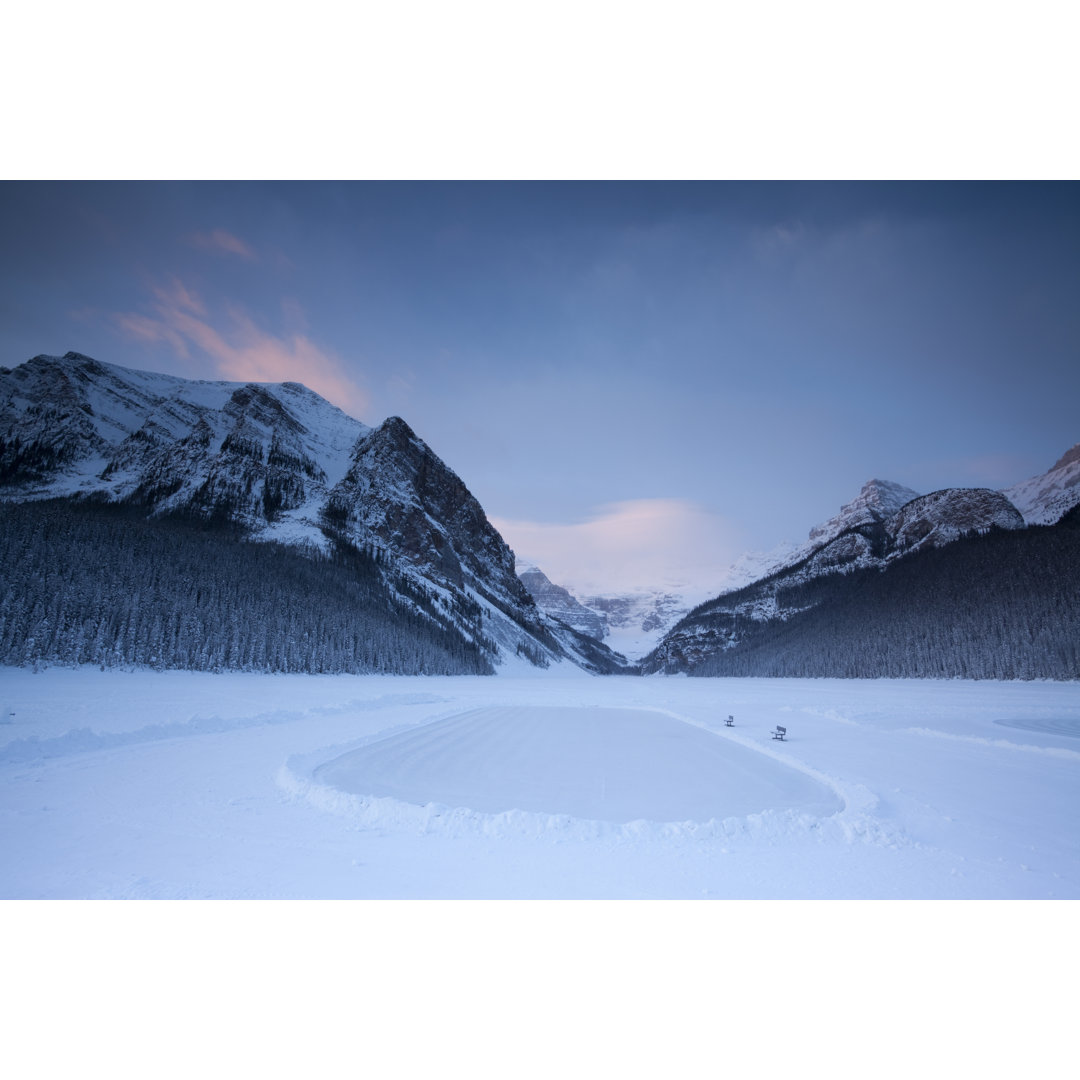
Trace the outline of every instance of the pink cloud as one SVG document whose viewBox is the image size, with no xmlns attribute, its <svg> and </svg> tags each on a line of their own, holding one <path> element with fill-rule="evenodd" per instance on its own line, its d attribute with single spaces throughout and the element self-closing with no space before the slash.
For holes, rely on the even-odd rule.
<svg viewBox="0 0 1080 1080">
<path fill-rule="evenodd" d="M 675 588 L 700 592 L 702 599 L 719 591 L 733 562 L 744 550 L 738 531 L 725 520 L 691 501 L 680 499 L 640 499 L 603 505 L 586 521 L 569 524 L 555 524 L 492 518 L 492 522 L 520 558 L 535 562 L 550 579 L 580 595 L 631 592 L 646 588 Z"/>
<path fill-rule="evenodd" d="M 356 417 L 366 412 L 371 404 L 367 394 L 351 378 L 334 352 L 322 349 L 302 332 L 277 337 L 260 327 L 240 307 L 228 306 L 223 319 L 213 320 L 202 300 L 175 278 L 166 285 L 153 288 L 155 317 L 132 312 L 113 315 L 114 326 L 124 335 L 137 341 L 168 344 L 181 359 L 208 358 L 217 376 L 229 381 L 274 382 L 293 381 L 302 383 Z"/>
<path fill-rule="evenodd" d="M 132 339 L 149 343 L 166 342 L 172 346 L 179 356 L 186 359 L 189 355 L 182 337 L 161 322 L 135 313 L 113 315 L 114 325 L 126 336 Z"/>
<path fill-rule="evenodd" d="M 240 238 L 222 229 L 215 229 L 207 233 L 196 233 L 188 237 L 188 243 L 192 246 L 214 253 L 236 255 L 252 261 L 257 261 L 257 256 L 253 248 Z"/>
<path fill-rule="evenodd" d="M 195 293 L 189 290 L 177 278 L 170 278 L 168 286 L 156 286 L 152 288 L 153 294 L 162 306 L 184 309 L 199 315 L 203 315 L 207 313 L 204 303 Z"/>
</svg>

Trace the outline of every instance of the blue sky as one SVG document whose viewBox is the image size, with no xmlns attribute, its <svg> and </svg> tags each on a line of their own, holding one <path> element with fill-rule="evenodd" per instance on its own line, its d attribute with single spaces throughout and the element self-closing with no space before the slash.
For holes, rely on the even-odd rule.
<svg viewBox="0 0 1080 1080">
<path fill-rule="evenodd" d="M 1005 486 L 1045 470 L 1080 437 L 1080 189 L 1076 184 L 858 183 L 142 183 L 7 183 L 0 187 L 0 362 L 10 367 L 38 353 L 83 352 L 105 361 L 192 377 L 304 382 L 370 425 L 399 414 L 460 474 L 519 555 L 533 558 L 556 579 L 582 590 L 690 582 L 706 589 L 741 552 L 801 539 L 874 476 L 928 491 L 947 486 Z"/>
</svg>

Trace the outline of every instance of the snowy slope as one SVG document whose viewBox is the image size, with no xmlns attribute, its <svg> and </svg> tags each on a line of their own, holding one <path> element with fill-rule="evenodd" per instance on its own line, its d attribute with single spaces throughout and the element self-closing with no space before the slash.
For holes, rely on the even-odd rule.
<svg viewBox="0 0 1080 1080">
<path fill-rule="evenodd" d="M 0 369 L 0 499 L 18 500 L 91 495 L 137 506 L 154 516 L 174 512 L 239 525 L 248 537 L 330 552 L 345 544 L 377 557 L 402 605 L 415 605 L 420 618 L 455 628 L 504 665 L 521 657 L 540 666 L 571 661 L 593 671 L 616 670 L 622 663 L 604 647 L 548 624 L 515 574 L 513 554 L 463 482 L 401 419 L 393 416 L 374 429 L 352 418 L 301 385 L 199 382 L 116 367 L 70 352 L 61 358 L 40 356 L 13 369 Z"/>
<path fill-rule="evenodd" d="M 791 541 L 784 541 L 765 552 L 748 552 L 743 554 L 728 570 L 722 586 L 723 591 L 733 591 L 759 580 L 796 561 L 800 557 L 797 553 L 803 550 L 805 546 Z"/>
<path fill-rule="evenodd" d="M 757 563 L 766 570 L 761 578 L 736 588 L 728 586 L 719 595 L 698 607 L 671 629 L 643 661 L 643 671 L 688 671 L 750 640 L 760 640 L 760 632 L 765 625 L 786 622 L 814 607 L 830 611 L 830 592 L 824 587 L 808 592 L 808 586 L 860 571 L 886 570 L 904 556 L 954 543 L 964 537 L 999 530 L 1023 530 L 1025 520 L 1004 494 L 988 489 L 951 488 L 920 496 L 903 486 L 873 479 L 837 515 L 811 530 L 808 542 L 774 561 L 763 557 Z M 862 670 L 865 677 L 876 673 Z"/>
<path fill-rule="evenodd" d="M 817 546 L 828 543 L 844 532 L 856 527 L 882 522 L 892 517 L 907 503 L 917 497 L 919 493 L 893 482 L 872 479 L 865 484 L 856 498 L 841 507 L 840 512 L 826 522 L 811 529 L 809 536 L 810 546 Z"/>
<path fill-rule="evenodd" d="M 550 581 L 540 568 L 519 558 L 516 564 L 517 574 L 541 610 L 566 624 L 598 640 L 602 640 L 608 635 L 608 627 L 603 617 L 596 612 L 584 606 L 566 589 Z"/>
<path fill-rule="evenodd" d="M 1080 684 L 817 680 L 567 679 L 548 674 L 521 679 L 218 675 L 55 669 L 42 673 L 0 668 L 0 847 L 0 896 L 7 898 L 88 897 L 621 898 L 1080 898 L 1080 841 L 1075 826 L 1080 786 Z M 777 723 L 788 728 L 787 742 L 770 739 Z"/>
<path fill-rule="evenodd" d="M 137 499 L 156 512 L 190 508 L 211 510 L 227 505 L 230 515 L 269 538 L 324 543 L 317 519 L 330 489 L 346 475 L 354 443 L 370 429 L 298 383 L 262 384 L 199 381 L 117 367 L 71 352 L 62 357 L 37 357 L 13 369 L 0 369 L 0 458 L 3 462 L 4 499 L 100 494 L 110 499 Z"/>
<path fill-rule="evenodd" d="M 986 489 L 947 489 L 924 496 L 898 483 L 876 479 L 869 480 L 851 502 L 843 505 L 837 515 L 812 528 L 804 544 L 785 542 L 767 553 L 749 553 L 736 562 L 723 586 L 723 592 L 734 591 L 813 557 L 845 534 L 865 532 L 880 524 L 897 540 L 897 551 L 949 542 L 968 530 L 983 531 L 991 527 L 1015 528 L 1022 524 L 1052 524 L 1080 501 L 1080 443 L 1065 453 L 1054 466 L 1045 473 L 996 493 Z M 846 560 L 837 548 L 820 564 L 838 565 Z M 849 560 L 864 565 L 866 560 L 858 560 L 860 552 L 852 548 Z"/>
<path fill-rule="evenodd" d="M 1051 524 L 1060 519 L 1062 515 L 1080 502 L 1080 442 L 1065 453 L 1053 467 L 1045 473 L 1006 489 L 1003 493 L 1022 514 L 1027 524 Z"/>
<path fill-rule="evenodd" d="M 604 618 L 608 631 L 605 641 L 616 651 L 634 660 L 647 654 L 671 627 L 695 605 L 706 597 L 698 591 L 685 592 L 673 589 L 644 588 L 640 590 L 613 595 L 583 597 L 581 602 Z"/>
<path fill-rule="evenodd" d="M 644 587 L 635 591 L 612 595 L 590 595 L 579 598 L 568 589 L 553 583 L 533 562 L 518 559 L 518 575 L 543 613 L 563 625 L 604 643 L 617 655 L 635 660 L 647 654 L 671 627 L 695 605 L 708 598 L 709 593 L 700 589 L 692 592 Z"/>
<path fill-rule="evenodd" d="M 888 557 L 894 558 L 904 553 L 947 544 L 969 533 L 987 532 L 991 529 L 1021 530 L 1025 523 L 1021 514 L 1003 494 L 985 489 L 947 489 L 914 499 L 901 508 L 887 523 L 887 532 L 894 546 Z"/>
</svg>

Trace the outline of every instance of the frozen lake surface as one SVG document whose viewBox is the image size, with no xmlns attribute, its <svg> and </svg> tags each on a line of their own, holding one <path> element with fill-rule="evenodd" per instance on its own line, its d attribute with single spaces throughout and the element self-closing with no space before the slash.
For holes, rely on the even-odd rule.
<svg viewBox="0 0 1080 1080">
<path fill-rule="evenodd" d="M 1080 898 L 1080 684 L 1056 683 L 640 678 L 595 678 L 571 671 L 487 678 L 338 677 L 0 669 L 0 893 L 3 898 Z M 786 743 L 770 739 L 777 723 L 789 729 Z"/>
</svg>

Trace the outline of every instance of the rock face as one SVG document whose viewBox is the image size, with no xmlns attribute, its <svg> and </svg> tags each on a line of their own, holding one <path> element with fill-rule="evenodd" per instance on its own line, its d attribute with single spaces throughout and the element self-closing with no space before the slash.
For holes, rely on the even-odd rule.
<svg viewBox="0 0 1080 1080">
<path fill-rule="evenodd" d="M 551 582 L 537 566 L 525 565 L 518 568 L 518 576 L 541 610 L 598 641 L 602 641 L 608 635 L 608 628 L 603 618 L 596 612 L 582 605 L 566 589 Z"/>
<path fill-rule="evenodd" d="M 687 670 L 715 653 L 733 648 L 765 622 L 787 620 L 817 603 L 810 586 L 827 578 L 859 570 L 884 569 L 901 556 L 950 543 L 962 537 L 995 529 L 1013 530 L 1023 528 L 1025 519 L 1003 494 L 987 489 L 948 489 L 918 497 L 902 486 L 876 480 L 868 482 L 855 500 L 843 507 L 839 515 L 811 531 L 811 542 L 764 578 L 700 605 L 670 631 L 641 665 L 646 672 Z"/>
<path fill-rule="evenodd" d="M 271 528 L 289 512 L 305 508 L 313 539 L 318 535 L 312 516 L 334 480 L 346 471 L 349 449 L 368 428 L 298 384 L 261 385 L 194 381 L 107 365 L 73 352 L 61 358 L 39 356 L 12 370 L 0 369 L 0 479 L 7 498 L 91 494 L 142 504 L 151 513 L 182 511 L 205 517 L 224 517 L 255 530 Z"/>
<path fill-rule="evenodd" d="M 907 503 L 918 496 L 917 492 L 896 483 L 874 479 L 865 483 L 858 496 L 851 502 L 842 506 L 839 514 L 828 521 L 811 529 L 809 536 L 810 544 L 815 546 L 827 543 L 850 529 L 868 525 L 879 524 L 889 519 Z"/>
<path fill-rule="evenodd" d="M 425 617 L 451 623 L 499 660 L 519 655 L 542 667 L 567 658 L 593 671 L 620 669 L 622 662 L 598 642 L 583 642 L 543 614 L 515 573 L 514 555 L 462 481 L 400 418 L 392 417 L 373 430 L 299 384 L 242 384 L 196 381 L 115 367 L 73 352 L 59 358 L 40 356 L 14 369 L 0 368 L 0 501 L 90 496 L 140 507 L 150 516 L 177 513 L 236 526 L 252 538 L 326 550 L 344 542 L 377 557 L 404 601 L 416 600 Z"/>
<path fill-rule="evenodd" d="M 582 602 L 602 616 L 608 629 L 607 641 L 613 649 L 634 659 L 646 655 L 670 628 L 693 607 L 693 602 L 679 593 L 653 589 L 622 595 L 584 596 Z"/>
<path fill-rule="evenodd" d="M 834 568 L 848 563 L 862 565 L 872 554 L 874 547 L 867 538 L 875 535 L 879 549 L 886 522 L 911 500 L 918 497 L 918 493 L 902 485 L 877 479 L 868 480 L 854 499 L 841 507 L 839 513 L 827 521 L 811 528 L 807 542 L 800 544 L 785 542 L 768 553 L 751 553 L 742 556 L 729 570 L 725 592 L 734 592 L 812 558 L 819 569 Z M 828 546 L 843 536 L 847 539 L 833 547 Z"/>
<path fill-rule="evenodd" d="M 501 599 L 528 609 L 534 605 L 515 576 L 513 553 L 488 521 L 483 510 L 457 475 L 397 416 L 357 439 L 348 472 L 330 491 L 323 513 L 328 521 L 382 549 L 395 552 L 422 572 L 458 588 L 468 586 L 497 592 Z"/>
<path fill-rule="evenodd" d="M 972 532 L 985 532 L 992 528 L 1015 529 L 1024 527 L 1024 517 L 1003 494 L 987 489 L 946 489 L 914 499 L 899 510 L 887 525 L 894 552 L 898 554 L 942 545 Z"/>
<path fill-rule="evenodd" d="M 603 640 L 617 656 L 635 659 L 644 655 L 653 648 L 665 632 L 690 610 L 693 603 L 679 593 L 645 589 L 625 595 L 590 595 L 579 600 L 565 588 L 555 584 L 536 566 L 527 563 L 519 565 L 518 574 L 543 612 L 563 625 L 599 642 Z"/>
<path fill-rule="evenodd" d="M 585 598 L 585 603 L 603 613 L 608 626 L 617 630 L 635 631 L 644 634 L 654 633 L 674 623 L 686 610 L 683 598 L 675 593 L 650 592 L 623 596 L 594 596 Z"/>
<path fill-rule="evenodd" d="M 1060 520 L 1067 512 L 1080 503 L 1080 442 L 1065 453 L 1053 467 L 1045 473 L 1007 489 L 1003 493 L 1021 513 L 1027 524 L 1052 524 Z"/>
</svg>

